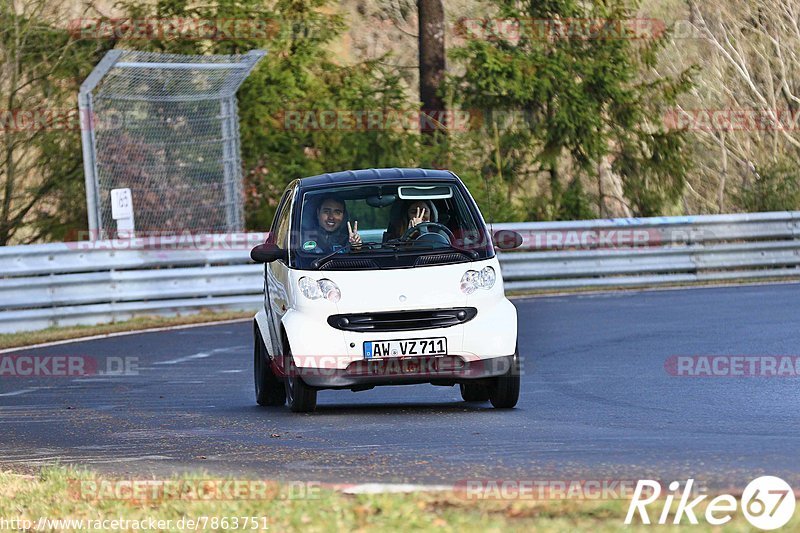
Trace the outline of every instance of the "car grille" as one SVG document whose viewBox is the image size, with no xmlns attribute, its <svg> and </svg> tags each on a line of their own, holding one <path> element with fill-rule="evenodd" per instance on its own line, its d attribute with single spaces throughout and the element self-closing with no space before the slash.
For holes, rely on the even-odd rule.
<svg viewBox="0 0 800 533">
<path fill-rule="evenodd" d="M 327 262 L 322 265 L 319 270 L 376 270 L 379 268 L 376 262 L 370 259 L 335 259 Z"/>
<path fill-rule="evenodd" d="M 415 266 L 420 266 L 436 264 L 448 264 L 466 262 L 470 261 L 470 258 L 464 254 L 460 253 L 445 253 L 443 254 L 426 255 L 418 258 L 415 262 Z"/>
<path fill-rule="evenodd" d="M 477 309 L 471 307 L 442 309 L 405 311 L 359 314 L 342 314 L 329 316 L 327 320 L 328 324 L 337 329 L 348 331 L 371 332 L 382 332 L 420 330 L 449 327 L 465 323 L 474 318 L 477 313 Z"/>
</svg>

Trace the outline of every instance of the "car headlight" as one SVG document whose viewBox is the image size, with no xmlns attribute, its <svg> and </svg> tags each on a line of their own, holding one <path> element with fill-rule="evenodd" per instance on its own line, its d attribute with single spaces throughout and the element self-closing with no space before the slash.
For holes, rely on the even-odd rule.
<svg viewBox="0 0 800 533">
<path fill-rule="evenodd" d="M 340 290 L 336 284 L 330 280 L 326 279 L 323 279 L 318 282 L 318 284 L 323 294 L 323 298 L 334 303 L 338 302 L 341 298 L 341 294 Z"/>
<path fill-rule="evenodd" d="M 495 270 L 490 266 L 486 266 L 481 271 L 469 270 L 461 277 L 460 287 L 461 291 L 468 295 L 473 293 L 477 289 L 490 289 L 494 284 L 496 280 L 496 275 Z"/>
<path fill-rule="evenodd" d="M 317 281 L 305 276 L 298 279 L 298 285 L 301 292 L 307 299 L 316 300 L 323 298 L 334 303 L 339 301 L 341 297 L 341 292 L 337 285 L 332 280 L 324 279 Z"/>
</svg>

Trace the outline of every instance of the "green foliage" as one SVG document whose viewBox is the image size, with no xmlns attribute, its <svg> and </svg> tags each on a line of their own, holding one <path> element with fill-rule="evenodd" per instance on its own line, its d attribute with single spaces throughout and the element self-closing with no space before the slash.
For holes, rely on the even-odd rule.
<svg viewBox="0 0 800 533">
<path fill-rule="evenodd" d="M 588 215 L 590 208 L 580 180 L 598 179 L 598 165 L 607 158 L 623 181 L 625 193 L 636 215 L 658 212 L 680 195 L 691 162 L 683 149 L 686 141 L 684 132 L 666 131 L 660 119 L 663 109 L 691 87 L 691 71 L 675 79 L 647 79 L 662 44 L 662 39 L 637 39 L 627 21 L 634 17 L 633 6 L 625 0 L 600 1 L 555 0 L 522 4 L 509 0 L 500 0 L 498 18 L 521 20 L 520 31 L 513 36 L 487 32 L 490 38 L 472 38 L 450 55 L 464 66 L 464 73 L 451 79 L 451 89 L 461 107 L 485 110 L 486 122 L 474 141 L 485 146 L 483 156 L 486 179 L 503 181 L 512 194 L 538 176 L 546 178 L 548 193 L 543 201 L 539 196 L 521 211 L 546 219 Z M 557 20 L 605 20 L 624 35 L 588 38 L 572 33 L 557 38 L 536 22 Z"/>
<path fill-rule="evenodd" d="M 77 110 L 77 96 L 79 85 L 105 51 L 103 43 L 77 42 L 66 30 L 58 28 L 56 15 L 48 15 L 52 6 L 45 0 L 21 0 L 0 3 L 0 106 L 3 116 L 0 128 L 0 245 L 66 238 L 68 231 L 86 227 L 86 213 L 80 138 L 80 122 Z M 25 123 L 19 118 L 28 115 L 41 119 Z"/>
<path fill-rule="evenodd" d="M 144 42 L 146 48 L 172 53 L 241 53 L 254 48 L 266 49 L 268 53 L 241 88 L 238 97 L 245 184 L 247 227 L 261 230 L 270 224 L 282 189 L 293 179 L 325 172 L 354 168 L 417 165 L 434 149 L 424 149 L 418 136 L 407 119 L 417 108 L 409 105 L 398 74 L 374 61 L 345 66 L 337 64 L 330 55 L 327 45 L 345 29 L 341 16 L 327 13 L 325 0 L 280 0 L 271 5 L 259 0 L 223 0 L 210 6 L 193 7 L 181 0 L 161 0 L 155 4 L 118 4 L 137 17 L 195 17 L 210 20 L 229 19 L 266 21 L 270 29 L 263 38 L 229 39 L 191 42 L 174 40 Z M 378 114 L 378 127 L 369 127 L 366 117 L 369 113 Z M 343 126 L 324 121 L 324 116 L 342 118 Z"/>
<path fill-rule="evenodd" d="M 787 211 L 800 210 L 800 175 L 796 163 L 788 161 L 780 161 L 756 170 L 754 179 L 744 184 L 739 192 L 734 195 L 734 200 L 739 208 L 745 211 L 752 212 Z"/>
</svg>

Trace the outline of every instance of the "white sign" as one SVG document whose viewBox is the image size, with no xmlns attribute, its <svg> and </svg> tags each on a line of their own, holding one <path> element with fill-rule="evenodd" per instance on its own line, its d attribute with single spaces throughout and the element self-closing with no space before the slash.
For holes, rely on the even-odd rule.
<svg viewBox="0 0 800 533">
<path fill-rule="evenodd" d="M 133 208 L 131 190 L 128 188 L 123 188 L 119 189 L 111 189 L 112 219 L 117 220 L 133 217 Z"/>
</svg>

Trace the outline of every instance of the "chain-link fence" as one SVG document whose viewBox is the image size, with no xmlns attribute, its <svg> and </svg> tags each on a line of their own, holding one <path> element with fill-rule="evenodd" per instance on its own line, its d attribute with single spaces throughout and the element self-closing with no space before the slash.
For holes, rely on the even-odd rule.
<svg viewBox="0 0 800 533">
<path fill-rule="evenodd" d="M 83 148 L 90 230 L 93 236 L 115 236 L 116 224 L 112 217 L 111 189 L 130 188 L 137 231 L 165 233 L 239 231 L 243 229 L 243 200 L 236 91 L 265 52 L 256 50 L 243 55 L 190 56 L 118 50 L 111 50 L 81 86 L 80 103 L 83 120 Z"/>
</svg>

